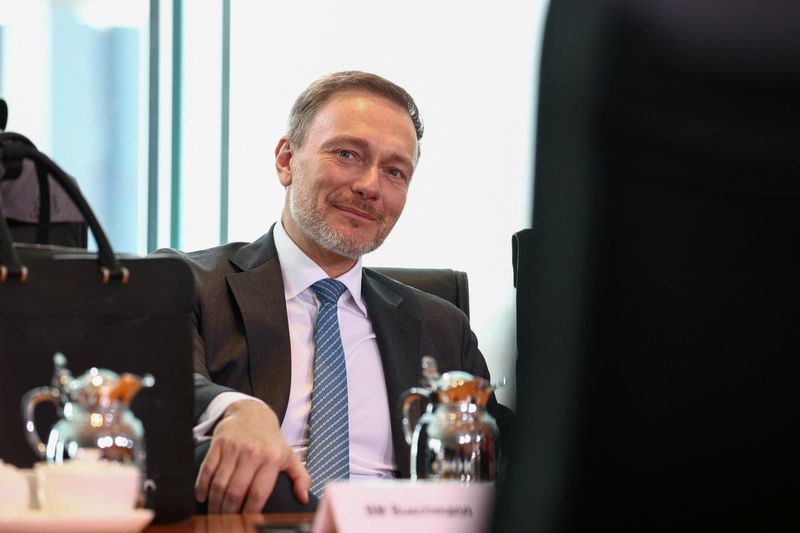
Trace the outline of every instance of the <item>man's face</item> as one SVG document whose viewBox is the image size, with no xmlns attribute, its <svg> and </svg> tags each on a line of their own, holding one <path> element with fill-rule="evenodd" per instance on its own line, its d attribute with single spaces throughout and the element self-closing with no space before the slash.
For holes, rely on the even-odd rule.
<svg viewBox="0 0 800 533">
<path fill-rule="evenodd" d="M 348 91 L 336 95 L 319 110 L 301 147 L 291 146 L 284 137 L 276 149 L 276 164 L 282 184 L 288 188 L 283 220 L 287 232 L 306 254 L 316 261 L 331 255 L 354 259 L 377 248 L 393 228 L 404 207 L 408 188 L 417 156 L 417 141 L 414 126 L 406 110 L 385 98 L 362 91 Z"/>
</svg>

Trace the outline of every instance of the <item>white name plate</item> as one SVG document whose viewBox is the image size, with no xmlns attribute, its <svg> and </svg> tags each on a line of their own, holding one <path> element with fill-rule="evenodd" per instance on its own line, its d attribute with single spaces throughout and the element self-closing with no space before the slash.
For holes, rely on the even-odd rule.
<svg viewBox="0 0 800 533">
<path fill-rule="evenodd" d="M 382 533 L 482 533 L 488 531 L 495 493 L 494 483 L 473 483 L 469 485 L 455 482 L 415 481 L 405 480 L 385 480 L 381 481 L 357 481 L 332 483 L 327 486 L 313 525 L 313 533 L 361 533 L 371 531 Z"/>
</svg>

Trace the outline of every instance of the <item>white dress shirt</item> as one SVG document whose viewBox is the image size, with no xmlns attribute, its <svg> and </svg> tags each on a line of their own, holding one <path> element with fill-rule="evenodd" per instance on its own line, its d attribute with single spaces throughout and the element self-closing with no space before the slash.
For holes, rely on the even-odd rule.
<svg viewBox="0 0 800 533">
<path fill-rule="evenodd" d="M 360 258 L 355 266 L 337 279 L 348 288 L 338 302 L 338 316 L 347 369 L 350 448 L 350 478 L 391 477 L 394 466 L 389 407 L 384 376 L 376 339 L 361 293 L 362 266 Z M 283 277 L 291 347 L 291 386 L 287 410 L 281 425 L 281 434 L 304 462 L 308 445 L 308 423 L 313 385 L 314 329 L 319 302 L 310 285 L 329 276 L 304 253 L 289 237 L 280 223 L 274 226 L 273 234 Z M 235 401 L 242 399 L 256 399 L 240 393 L 219 394 L 209 405 L 194 429 L 195 436 L 200 440 L 209 438 L 207 434 L 228 406 Z"/>
</svg>

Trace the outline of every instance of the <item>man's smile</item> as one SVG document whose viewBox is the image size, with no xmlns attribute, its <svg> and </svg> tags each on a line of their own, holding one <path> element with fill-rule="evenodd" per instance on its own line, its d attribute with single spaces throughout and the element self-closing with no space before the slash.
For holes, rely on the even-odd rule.
<svg viewBox="0 0 800 533">
<path fill-rule="evenodd" d="M 333 203 L 331 205 L 338 210 L 357 218 L 372 222 L 378 221 L 379 216 L 370 210 L 366 210 L 360 209 L 349 205 Z"/>
</svg>

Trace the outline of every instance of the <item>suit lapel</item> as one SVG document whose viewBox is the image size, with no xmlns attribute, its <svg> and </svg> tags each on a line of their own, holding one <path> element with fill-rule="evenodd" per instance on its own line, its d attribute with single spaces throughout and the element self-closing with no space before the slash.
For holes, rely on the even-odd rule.
<svg viewBox="0 0 800 533">
<path fill-rule="evenodd" d="M 271 230 L 266 235 L 253 243 L 244 247 L 231 258 L 231 262 L 243 271 L 227 274 L 226 279 L 242 317 L 248 349 L 249 378 L 254 395 L 270 405 L 281 421 L 284 417 L 288 402 L 291 379 L 291 351 L 283 281 Z"/>
<path fill-rule="evenodd" d="M 241 249 L 230 261 L 242 271 L 228 274 L 226 279 L 241 314 L 248 346 L 249 377 L 254 395 L 270 405 L 282 422 L 287 408 L 291 382 L 291 351 L 282 275 L 271 230 L 266 235 Z M 365 271 L 362 283 L 362 293 L 374 329 L 382 363 L 387 390 L 387 400 L 390 413 L 395 460 L 401 475 L 406 478 L 409 474 L 409 449 L 402 431 L 399 403 L 400 395 L 418 382 L 421 369 L 421 321 L 414 314 L 408 301 Z"/>
<path fill-rule="evenodd" d="M 421 321 L 406 310 L 405 301 L 401 296 L 370 276 L 365 271 L 362 284 L 362 292 L 376 337 L 382 363 L 387 390 L 387 399 L 390 412 L 395 459 L 402 476 L 407 477 L 409 473 L 409 459 L 408 448 L 402 430 L 399 403 L 400 395 L 418 382 L 421 368 Z"/>
</svg>

